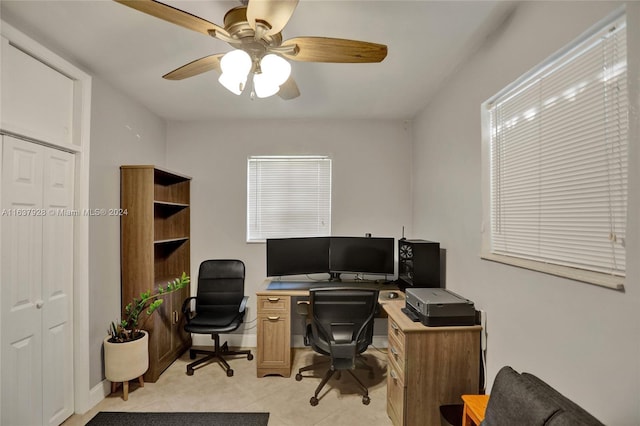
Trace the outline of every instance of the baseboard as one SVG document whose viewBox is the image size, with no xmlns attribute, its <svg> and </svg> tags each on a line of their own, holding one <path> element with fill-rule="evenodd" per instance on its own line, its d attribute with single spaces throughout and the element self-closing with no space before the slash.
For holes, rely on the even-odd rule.
<svg viewBox="0 0 640 426">
<path fill-rule="evenodd" d="M 111 393 L 111 383 L 105 379 L 89 390 L 89 407 L 87 411 L 97 405 Z M 80 412 L 76 411 L 77 414 L 84 414 L 85 412 Z"/>
</svg>

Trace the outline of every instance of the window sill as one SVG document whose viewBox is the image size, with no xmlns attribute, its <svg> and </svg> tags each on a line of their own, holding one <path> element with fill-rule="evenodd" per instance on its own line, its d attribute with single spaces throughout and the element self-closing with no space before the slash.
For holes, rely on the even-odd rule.
<svg viewBox="0 0 640 426">
<path fill-rule="evenodd" d="M 482 253 L 480 258 L 487 260 L 536 271 L 556 276 L 600 286 L 619 291 L 624 291 L 624 285 L 625 277 L 611 275 L 597 272 L 581 270 L 574 268 L 559 265 L 555 265 L 531 260 L 490 253 Z"/>
</svg>

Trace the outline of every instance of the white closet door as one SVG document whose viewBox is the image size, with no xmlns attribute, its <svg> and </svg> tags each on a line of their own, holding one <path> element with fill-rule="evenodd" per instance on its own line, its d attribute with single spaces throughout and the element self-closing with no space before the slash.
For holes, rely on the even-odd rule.
<svg viewBox="0 0 640 426">
<path fill-rule="evenodd" d="M 38 307 L 42 301 L 42 216 L 22 216 L 32 210 L 42 209 L 43 190 L 42 186 L 43 162 L 41 148 L 33 144 L 28 144 L 5 136 L 3 140 L 1 236 L 2 234 L 2 297 L 2 418 L 0 423 L 10 425 L 42 425 L 42 411 L 34 408 L 42 406 L 42 331 L 41 311 Z"/>
<path fill-rule="evenodd" d="M 72 307 L 73 259 L 74 169 L 74 156 L 69 153 L 49 148 L 43 148 L 44 171 L 43 176 L 43 207 L 47 212 L 43 219 L 42 298 L 44 303 L 42 311 L 43 351 L 43 424 L 58 425 L 73 413 L 73 336 Z"/>
<path fill-rule="evenodd" d="M 73 218 L 66 216 L 57 216 L 48 209 L 58 205 L 65 209 L 73 206 L 73 155 L 5 136 L 3 140 L 2 161 L 2 213 L 1 222 L 2 248 L 1 278 L 2 328 L 2 411 L 1 424 L 22 425 L 59 424 L 73 412 L 72 364 L 73 352 L 71 311 L 73 242 Z"/>
</svg>

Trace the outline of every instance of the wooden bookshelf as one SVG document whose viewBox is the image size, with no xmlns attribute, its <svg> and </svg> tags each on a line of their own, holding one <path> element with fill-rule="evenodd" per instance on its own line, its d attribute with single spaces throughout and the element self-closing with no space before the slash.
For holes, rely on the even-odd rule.
<svg viewBox="0 0 640 426">
<path fill-rule="evenodd" d="M 143 291 L 155 289 L 178 277 L 185 271 L 190 276 L 190 177 L 175 173 L 150 165 L 121 165 L 121 208 L 128 213 L 121 217 L 121 230 L 122 308 Z M 184 320 L 181 310 L 182 301 L 191 295 L 188 287 L 177 292 L 167 295 L 161 307 L 142 327 L 149 332 L 149 369 L 143 379 L 148 382 L 155 382 L 163 371 L 191 345 L 191 336 L 183 330 Z"/>
</svg>

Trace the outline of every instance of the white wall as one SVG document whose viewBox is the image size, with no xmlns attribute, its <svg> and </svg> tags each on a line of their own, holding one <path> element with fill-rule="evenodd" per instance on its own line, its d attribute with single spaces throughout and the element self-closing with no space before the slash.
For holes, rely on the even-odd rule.
<svg viewBox="0 0 640 426">
<path fill-rule="evenodd" d="M 266 275 L 265 243 L 246 243 L 246 191 L 247 158 L 252 155 L 309 154 L 328 155 L 333 159 L 332 204 L 332 234 L 337 235 L 363 235 L 368 232 L 375 236 L 400 237 L 402 225 L 410 226 L 410 134 L 404 123 L 397 121 L 364 120 L 360 121 L 293 121 L 265 120 L 237 121 L 221 120 L 207 123 L 169 122 L 167 130 L 167 168 L 193 176 L 191 198 L 191 273 L 195 283 L 199 265 L 203 260 L 213 258 L 239 258 L 245 262 L 247 269 L 245 293 L 252 296 Z M 255 344 L 255 329 L 245 324 L 245 344 Z M 256 296 L 250 298 L 248 320 L 254 320 Z"/>
<path fill-rule="evenodd" d="M 480 260 L 482 206 L 481 201 L 481 141 L 480 104 L 521 75 L 572 40 L 616 8 L 620 3 L 606 2 L 532 2 L 524 2 L 498 32 L 444 84 L 438 95 L 416 119 L 414 125 L 414 237 L 438 240 L 447 251 L 447 287 L 475 301 L 477 307 L 488 312 L 488 381 L 490 385 L 500 366 L 510 365 L 519 371 L 527 371 L 539 376 L 604 422 L 611 425 L 640 425 L 640 350 L 639 337 L 640 287 L 638 218 L 640 210 L 637 193 L 640 187 L 639 174 L 637 112 L 633 118 L 631 174 L 627 250 L 628 265 L 626 291 L 620 292 L 487 261 Z M 629 51 L 637 64 L 638 23 L 638 5 L 633 5 L 629 33 L 636 48 Z M 631 66 L 634 106 L 638 105 L 638 68 Z"/>
<path fill-rule="evenodd" d="M 101 79 L 94 77 L 92 91 L 90 182 L 90 195 L 89 203 L 91 209 L 116 208 L 120 207 L 120 164 L 145 164 L 164 165 L 166 148 L 165 122 L 143 107 L 110 86 Z M 103 380 L 104 376 L 102 357 L 102 342 L 107 333 L 110 322 L 120 318 L 120 217 L 95 216 L 90 218 L 89 264 L 90 334 L 90 386 L 95 386 Z"/>
</svg>

